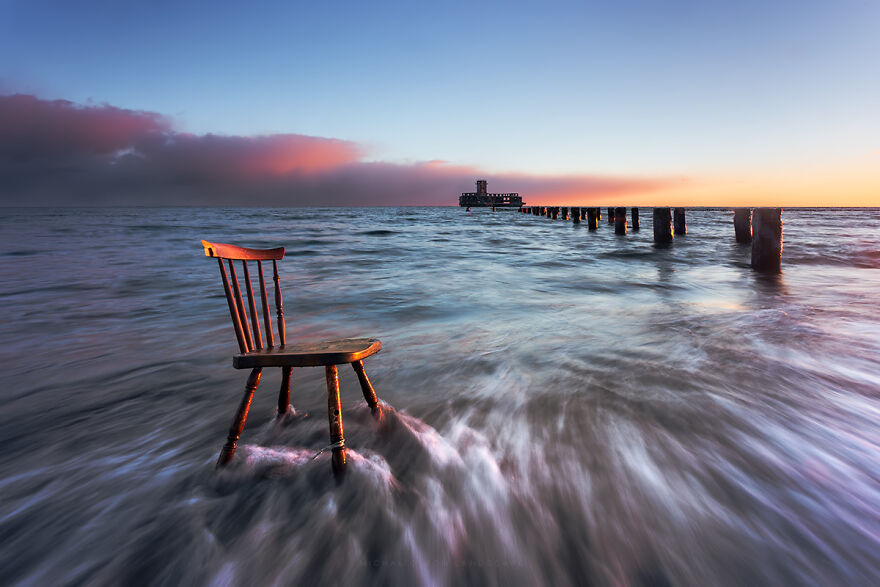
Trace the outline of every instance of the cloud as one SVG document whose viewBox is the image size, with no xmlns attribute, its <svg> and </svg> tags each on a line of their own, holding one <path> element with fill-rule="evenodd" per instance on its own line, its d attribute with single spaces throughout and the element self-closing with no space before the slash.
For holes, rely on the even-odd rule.
<svg viewBox="0 0 880 587">
<path fill-rule="evenodd" d="M 196 135 L 176 131 L 166 117 L 156 113 L 122 109 L 107 104 L 82 106 L 63 100 L 48 101 L 29 95 L 0 96 L 0 205 L 259 205 L 268 206 L 447 205 L 457 203 L 457 193 L 471 190 L 476 176 L 491 179 L 490 191 L 518 191 L 531 202 L 580 203 L 607 196 L 650 192 L 670 186 L 669 179 L 586 176 L 538 176 L 519 173 L 486 174 L 478 168 L 435 161 L 407 164 L 365 161 L 364 147 L 348 141 L 294 134 L 279 134 L 249 137 L 210 134 Z"/>
<path fill-rule="evenodd" d="M 170 128 L 168 121 L 159 114 L 126 110 L 107 105 L 82 107 L 65 100 L 42 100 L 30 95 L 17 94 L 9 96 L 0 96 L 0 156 L 19 160 L 44 159 L 86 154 L 105 155 L 130 146 L 136 141 L 142 138 L 167 132 Z"/>
</svg>

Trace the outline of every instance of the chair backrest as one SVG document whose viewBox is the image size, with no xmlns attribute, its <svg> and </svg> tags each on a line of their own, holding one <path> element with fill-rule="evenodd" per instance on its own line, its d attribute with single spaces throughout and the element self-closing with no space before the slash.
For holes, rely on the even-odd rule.
<svg viewBox="0 0 880 587">
<path fill-rule="evenodd" d="M 279 344 L 285 345 L 285 323 L 283 313 L 283 304 L 276 262 L 284 257 L 285 248 L 263 249 L 255 249 L 201 240 L 206 256 L 217 258 L 223 285 L 238 343 L 242 353 L 275 346 L 269 309 L 269 305 L 262 262 L 272 260 L 274 287 L 274 296 Z M 262 316 L 266 332 L 266 344 L 263 343 L 257 305 L 254 295 L 247 261 L 256 261 L 261 298 Z M 235 270 L 234 261 L 241 261 L 244 283 L 249 306 L 250 322 L 245 308 L 238 277 Z M 223 260 L 227 262 L 229 270 L 228 276 Z"/>
</svg>

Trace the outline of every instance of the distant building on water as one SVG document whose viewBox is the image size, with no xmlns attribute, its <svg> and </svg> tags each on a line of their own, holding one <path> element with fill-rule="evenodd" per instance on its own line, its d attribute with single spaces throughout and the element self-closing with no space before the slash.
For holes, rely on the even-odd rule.
<svg viewBox="0 0 880 587">
<path fill-rule="evenodd" d="M 523 205 L 522 199 L 518 193 L 488 193 L 487 186 L 487 180 L 483 179 L 476 179 L 477 192 L 462 193 L 459 199 L 459 203 L 460 207 L 491 207 L 518 208 Z"/>
</svg>

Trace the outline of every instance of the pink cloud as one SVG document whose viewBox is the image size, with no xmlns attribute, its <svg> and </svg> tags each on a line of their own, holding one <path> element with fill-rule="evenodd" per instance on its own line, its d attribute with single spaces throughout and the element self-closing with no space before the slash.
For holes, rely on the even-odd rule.
<svg viewBox="0 0 880 587">
<path fill-rule="evenodd" d="M 63 100 L 50 101 L 22 94 L 0 97 L 0 204 L 156 204 L 299 206 L 303 205 L 456 205 L 459 192 L 472 190 L 475 177 L 486 175 L 480 169 L 437 160 L 411 164 L 364 162 L 364 148 L 349 141 L 293 134 L 255 136 L 195 135 L 175 131 L 166 117 L 154 113 L 121 109 L 110 105 L 82 106 Z M 511 173 L 489 175 L 491 191 L 517 191 L 533 202 L 555 198 L 555 203 L 584 202 L 605 195 L 653 191 L 669 184 L 665 179 L 613 178 L 588 175 L 548 177 Z"/>
<path fill-rule="evenodd" d="M 27 158 L 32 157 L 52 157 L 85 153 L 94 154 L 107 154 L 131 146 L 133 142 L 143 137 L 168 131 L 170 127 L 167 119 L 155 113 L 126 110 L 107 105 L 93 106 L 80 106 L 65 100 L 42 100 L 30 95 L 17 94 L 9 96 L 0 96 L 0 154 L 9 157 Z"/>
</svg>

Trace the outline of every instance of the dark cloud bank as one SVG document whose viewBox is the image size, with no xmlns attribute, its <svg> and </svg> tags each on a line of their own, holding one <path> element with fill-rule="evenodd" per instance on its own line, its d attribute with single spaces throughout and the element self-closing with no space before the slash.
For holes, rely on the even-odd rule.
<svg viewBox="0 0 880 587">
<path fill-rule="evenodd" d="M 311 206 L 410 205 L 447 205 L 457 203 L 457 193 L 470 190 L 476 177 L 485 175 L 480 169 L 437 162 L 402 164 L 363 161 L 363 148 L 352 142 L 293 134 L 281 134 L 251 137 L 189 134 L 175 131 L 168 119 L 156 113 L 127 110 L 107 105 L 81 106 L 65 100 L 48 101 L 29 95 L 0 96 L 0 205 L 196 205 Z M 669 186 L 668 180 L 580 176 L 548 177 L 520 174 L 488 175 L 493 191 L 518 191 L 528 200 L 576 198 L 584 202 L 607 195 L 646 193 Z"/>
</svg>

